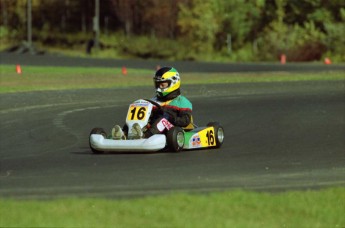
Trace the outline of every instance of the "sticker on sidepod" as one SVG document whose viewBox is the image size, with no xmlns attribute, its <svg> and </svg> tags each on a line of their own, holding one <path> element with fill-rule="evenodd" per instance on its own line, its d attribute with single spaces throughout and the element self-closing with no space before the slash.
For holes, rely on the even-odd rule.
<svg viewBox="0 0 345 228">
<path fill-rule="evenodd" d="M 200 136 L 201 146 L 203 147 L 207 147 L 216 146 L 216 142 L 215 137 L 214 127 L 208 127 L 199 132 L 198 133 Z"/>
<path fill-rule="evenodd" d="M 168 130 L 172 128 L 173 126 L 167 119 L 163 118 L 164 119 L 161 119 L 157 125 L 157 129 L 161 132 L 163 132 L 164 129 L 167 129 Z"/>
<path fill-rule="evenodd" d="M 199 134 L 196 134 L 191 137 L 190 142 L 189 144 L 193 146 L 191 147 L 199 147 L 201 146 L 201 142 Z"/>
</svg>

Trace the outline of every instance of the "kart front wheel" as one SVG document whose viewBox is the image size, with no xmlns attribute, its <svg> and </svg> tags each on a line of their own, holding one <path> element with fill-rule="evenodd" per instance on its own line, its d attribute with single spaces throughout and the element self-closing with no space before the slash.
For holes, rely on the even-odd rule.
<svg viewBox="0 0 345 228">
<path fill-rule="evenodd" d="M 179 127 L 174 127 L 169 130 L 168 131 L 166 136 L 167 138 L 167 142 L 168 148 L 174 151 L 174 152 L 178 152 L 182 150 L 184 145 L 185 140 L 184 135 L 184 131 Z"/>
<path fill-rule="evenodd" d="M 223 143 L 224 139 L 224 128 L 217 122 L 211 122 L 206 125 L 208 126 L 212 126 L 214 127 L 216 144 L 216 148 L 220 148 Z"/>
<path fill-rule="evenodd" d="M 99 134 L 103 136 L 105 138 L 107 138 L 107 134 L 103 128 L 93 128 L 90 133 L 90 137 L 93 134 Z M 105 152 L 97 150 L 93 148 L 92 147 L 90 142 L 89 140 L 89 145 L 91 150 L 92 150 L 93 153 L 98 154 L 104 153 Z"/>
</svg>

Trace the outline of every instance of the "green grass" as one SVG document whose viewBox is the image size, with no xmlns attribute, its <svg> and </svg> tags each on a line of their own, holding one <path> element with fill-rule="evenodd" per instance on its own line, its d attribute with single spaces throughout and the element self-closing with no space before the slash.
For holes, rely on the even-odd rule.
<svg viewBox="0 0 345 228">
<path fill-rule="evenodd" d="M 22 74 L 17 74 L 15 66 L 0 65 L 0 93 L 49 90 L 82 89 L 89 88 L 110 88 L 136 86 L 153 86 L 152 79 L 155 69 L 147 70 L 127 69 L 127 75 L 123 75 L 120 68 L 68 67 L 49 67 L 21 66 Z M 345 74 L 341 72 L 302 73 L 216 73 L 208 74 L 186 73 L 180 72 L 182 79 L 184 85 L 189 84 L 231 83 L 267 82 L 288 81 L 323 80 L 345 80 Z"/>
<path fill-rule="evenodd" d="M 230 191 L 221 193 L 197 194 L 178 193 L 162 196 L 154 196 L 142 198 L 121 200 L 110 199 L 60 199 L 44 201 L 22 200 L 0 199 L 0 227 L 252 227 L 340 227 L 345 227 L 345 188 L 332 188 L 318 191 L 294 191 L 282 193 L 262 193 L 239 191 Z"/>
</svg>

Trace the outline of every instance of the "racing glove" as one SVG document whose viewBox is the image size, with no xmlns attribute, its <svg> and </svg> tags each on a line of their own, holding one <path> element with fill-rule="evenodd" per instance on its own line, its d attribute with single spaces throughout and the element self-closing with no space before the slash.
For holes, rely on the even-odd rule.
<svg viewBox="0 0 345 228">
<path fill-rule="evenodd" d="M 163 112 L 162 117 L 168 120 L 168 122 L 170 118 L 171 119 L 170 115 L 166 112 Z"/>
<path fill-rule="evenodd" d="M 163 117 L 173 124 L 174 125 L 178 124 L 176 122 L 176 121 L 178 117 L 178 113 L 176 111 L 169 109 L 163 109 L 163 112 L 162 117 Z"/>
<path fill-rule="evenodd" d="M 163 108 L 154 110 L 154 114 L 156 118 L 162 117 L 166 119 L 174 125 L 177 126 L 185 127 L 186 126 L 191 122 L 191 112 L 177 111 L 167 108 L 161 107 Z"/>
</svg>

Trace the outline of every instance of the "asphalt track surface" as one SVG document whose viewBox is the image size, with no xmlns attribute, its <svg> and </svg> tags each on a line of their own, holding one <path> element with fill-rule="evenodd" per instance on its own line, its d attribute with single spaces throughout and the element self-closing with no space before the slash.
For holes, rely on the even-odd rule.
<svg viewBox="0 0 345 228">
<path fill-rule="evenodd" d="M 219 121 L 225 129 L 225 140 L 221 149 L 210 149 L 187 151 L 176 153 L 161 152 L 157 153 L 108 153 L 101 155 L 92 154 L 88 145 L 88 136 L 91 129 L 100 126 L 109 131 L 115 123 L 123 123 L 129 103 L 138 98 L 150 98 L 154 91 L 149 87 L 141 87 L 130 89 L 103 89 L 33 92 L 0 95 L 1 108 L 0 115 L 1 123 L 0 152 L 0 197 L 28 198 L 83 197 L 113 197 L 118 198 L 162 194 L 178 191 L 197 192 L 222 191 L 232 189 L 242 189 L 258 191 L 283 191 L 293 189 L 314 189 L 333 186 L 345 186 L 345 81 L 327 81 L 325 82 L 302 82 L 208 85 L 192 85 L 183 87 L 183 92 L 193 103 L 194 121 L 201 126 L 213 121 Z"/>
</svg>

